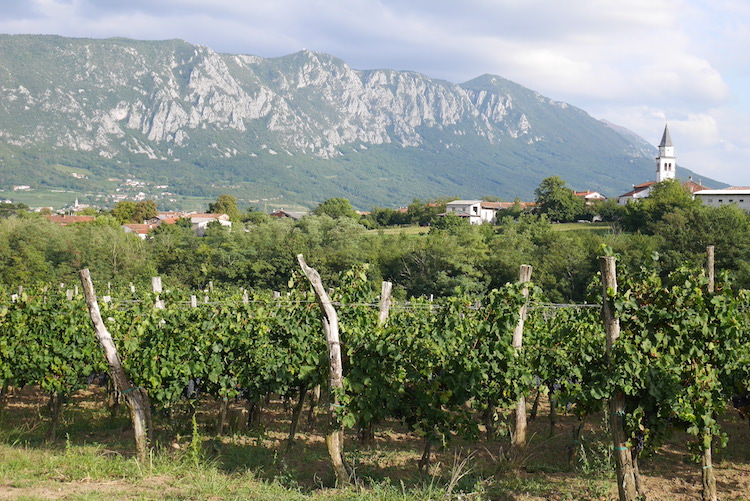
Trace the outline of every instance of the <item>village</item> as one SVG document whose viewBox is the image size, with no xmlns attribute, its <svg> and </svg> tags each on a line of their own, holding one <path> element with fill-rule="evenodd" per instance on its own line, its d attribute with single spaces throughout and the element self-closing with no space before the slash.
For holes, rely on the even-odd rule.
<svg viewBox="0 0 750 501">
<path fill-rule="evenodd" d="M 496 224 L 500 217 L 512 210 L 527 212 L 539 210 L 539 201 L 521 201 L 517 199 L 513 202 L 482 200 L 452 200 L 444 202 L 429 202 L 428 205 L 442 208 L 444 203 L 444 211 L 433 214 L 437 216 L 453 216 L 468 221 L 470 225 Z M 239 222 L 235 214 L 217 213 L 203 213 L 192 211 L 158 211 L 152 210 L 148 218 L 138 221 L 123 221 L 122 227 L 125 232 L 135 234 L 144 240 L 152 230 L 163 224 L 170 225 L 182 220 L 188 223 L 197 236 L 203 236 L 209 224 L 214 223 L 231 229 L 233 221 Z M 676 156 L 668 126 L 665 125 L 656 159 L 655 180 L 633 185 L 631 190 L 617 197 L 617 205 L 622 206 L 649 198 L 653 187 L 658 183 L 676 179 Z M 709 189 L 691 178 L 680 182 L 683 188 L 706 206 L 715 207 L 734 204 L 743 209 L 750 211 L 750 187 L 733 187 L 722 189 Z M 56 211 L 49 207 L 33 208 L 51 222 L 65 226 L 70 224 L 93 221 L 100 212 L 89 205 L 79 203 L 77 198 L 74 203 Z M 143 190 L 147 190 L 146 183 L 128 179 L 117 189 L 117 193 L 105 198 L 104 203 L 140 203 L 149 201 L 155 209 L 158 198 L 174 196 L 172 192 L 162 191 L 152 201 Z M 580 199 L 589 210 L 587 218 L 575 220 L 580 223 L 601 222 L 603 217 L 595 212 L 598 205 L 607 201 L 607 197 L 597 191 L 589 190 L 577 191 L 569 190 L 573 197 Z M 290 218 L 296 221 L 312 213 L 308 211 L 277 209 L 267 214 L 272 218 Z M 408 214 L 409 207 L 400 207 L 391 211 L 398 214 Z M 356 211 L 359 216 L 370 217 L 372 212 Z M 28 191 L 30 186 L 17 186 L 16 191 Z M 13 204 L 12 200 L 6 199 L 0 203 Z M 160 185 L 157 191 L 166 189 L 167 185 Z"/>
</svg>

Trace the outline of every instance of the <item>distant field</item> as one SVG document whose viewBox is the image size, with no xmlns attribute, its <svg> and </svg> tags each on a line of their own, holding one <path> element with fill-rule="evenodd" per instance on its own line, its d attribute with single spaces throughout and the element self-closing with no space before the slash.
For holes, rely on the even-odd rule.
<svg viewBox="0 0 750 501">
<path fill-rule="evenodd" d="M 401 227 L 396 227 L 380 229 L 370 230 L 376 232 L 383 232 L 383 234 L 393 234 L 397 235 L 402 234 L 412 235 L 423 234 L 428 232 L 430 228 L 429 227 L 413 226 L 399 226 Z"/>
<path fill-rule="evenodd" d="M 551 226 L 557 231 L 592 231 L 600 233 L 606 233 L 612 229 L 612 223 L 561 223 Z"/>
<path fill-rule="evenodd" d="M 74 204 L 76 197 L 82 203 L 84 203 L 83 199 L 85 195 L 83 193 L 71 191 L 5 191 L 0 193 L 0 199 L 9 199 L 16 203 L 23 203 L 33 208 L 40 207 L 51 207 L 54 209 L 59 209 L 65 206 Z"/>
<path fill-rule="evenodd" d="M 591 231 L 599 233 L 608 233 L 612 228 L 611 223 L 563 223 L 551 225 L 555 231 Z M 414 235 L 427 233 L 430 228 L 428 227 L 414 226 L 405 226 L 401 227 L 396 227 L 372 230 L 370 231 L 381 231 L 385 234 L 401 234 Z"/>
</svg>

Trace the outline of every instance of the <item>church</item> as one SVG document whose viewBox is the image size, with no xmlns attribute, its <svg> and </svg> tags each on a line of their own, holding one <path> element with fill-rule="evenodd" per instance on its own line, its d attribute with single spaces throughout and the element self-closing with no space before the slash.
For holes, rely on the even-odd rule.
<svg viewBox="0 0 750 501">
<path fill-rule="evenodd" d="M 676 160 L 674 148 L 667 124 L 666 123 L 661 141 L 658 147 L 659 155 L 656 159 L 656 180 L 633 186 L 632 190 L 618 197 L 618 205 L 626 205 L 629 201 L 633 201 L 649 197 L 652 186 L 656 183 L 671 179 L 676 179 Z M 695 183 L 691 177 L 688 181 L 682 184 L 692 193 L 706 189 L 699 183 Z"/>
</svg>

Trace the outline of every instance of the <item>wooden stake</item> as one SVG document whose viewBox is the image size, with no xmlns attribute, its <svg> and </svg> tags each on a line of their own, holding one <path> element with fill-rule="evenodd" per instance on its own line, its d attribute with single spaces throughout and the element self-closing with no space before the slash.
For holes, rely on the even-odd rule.
<svg viewBox="0 0 750 501">
<path fill-rule="evenodd" d="M 152 289 L 154 293 L 158 294 L 162 292 L 162 284 L 161 277 L 152 277 Z M 157 296 L 155 304 L 155 308 L 160 309 L 164 309 L 164 302 Z"/>
<path fill-rule="evenodd" d="M 80 275 L 88 308 L 98 340 L 103 349 L 109 368 L 110 377 L 114 381 L 115 387 L 124 397 L 130 409 L 136 447 L 137 458 L 144 463 L 148 459 L 147 414 L 149 407 L 148 395 L 144 388 L 135 388 L 122 367 L 115 344 L 102 319 L 90 274 L 89 269 L 81 269 Z"/>
<path fill-rule="evenodd" d="M 323 284 L 318 271 L 307 265 L 302 254 L 297 256 L 301 268 L 313 287 L 323 316 L 322 321 L 328 349 L 329 369 L 329 408 L 328 431 L 326 438 L 326 443 L 336 477 L 340 485 L 350 485 L 354 477 L 353 471 L 346 463 L 343 455 L 344 437 L 343 426 L 339 424 L 336 415 L 340 406 L 338 398 L 344 393 L 343 382 L 343 374 L 338 319 L 337 313 Z"/>
<path fill-rule="evenodd" d="M 712 447 L 711 445 L 712 437 L 709 435 L 703 437 L 704 441 L 709 443 L 708 447 L 704 447 L 701 458 L 702 474 L 702 482 L 701 501 L 717 501 L 716 479 L 715 476 L 712 459 Z"/>
<path fill-rule="evenodd" d="M 609 407 L 616 465 L 619 499 L 621 501 L 635 501 L 637 497 L 637 492 L 631 453 L 627 446 L 623 425 L 625 404 L 623 391 L 615 390 L 609 401 Z M 608 363 L 611 367 L 611 351 L 613 346 L 620 334 L 620 325 L 619 320 L 615 315 L 609 292 L 617 293 L 616 261 L 614 256 L 599 257 L 603 288 L 603 299 L 602 316 L 606 334 L 606 355 Z"/>
<path fill-rule="evenodd" d="M 523 334 L 524 324 L 527 313 L 527 303 L 529 294 L 529 290 L 527 285 L 531 278 L 533 267 L 529 265 L 521 265 L 519 275 L 519 283 L 524 284 L 522 292 L 525 298 L 525 300 L 519 311 L 519 319 L 513 333 L 512 345 L 517 356 L 520 351 L 523 343 Z M 526 443 L 527 415 L 526 417 L 526 403 L 525 396 L 522 395 L 517 404 L 515 414 L 515 430 L 513 438 L 512 445 L 516 452 L 521 452 L 525 449 Z"/>
<path fill-rule="evenodd" d="M 378 323 L 381 327 L 386 325 L 388 318 L 389 314 L 389 310 L 391 303 L 391 299 L 392 283 L 387 281 L 382 281 L 380 303 L 379 316 Z"/>
<path fill-rule="evenodd" d="M 708 293 L 713 293 L 715 289 L 715 246 L 711 245 L 707 247 L 707 267 L 708 289 Z"/>
</svg>

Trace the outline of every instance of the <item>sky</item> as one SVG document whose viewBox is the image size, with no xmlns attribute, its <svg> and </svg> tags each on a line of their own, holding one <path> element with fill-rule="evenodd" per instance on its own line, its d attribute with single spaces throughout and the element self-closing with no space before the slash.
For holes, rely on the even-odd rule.
<svg viewBox="0 0 750 501">
<path fill-rule="evenodd" d="M 389 69 L 414 71 L 458 84 L 485 74 L 499 75 L 554 99 L 583 109 L 591 115 L 628 128 L 656 146 L 668 122 L 678 164 L 704 176 L 736 186 L 750 186 L 750 1 L 744 0 L 98 0 L 2 0 L 1 34 L 54 34 L 63 36 L 100 38 L 123 37 L 145 40 L 181 39 L 194 44 L 205 45 L 218 52 L 278 57 L 304 49 L 331 54 L 355 69 Z M 633 179 L 635 185 L 647 179 Z"/>
</svg>

